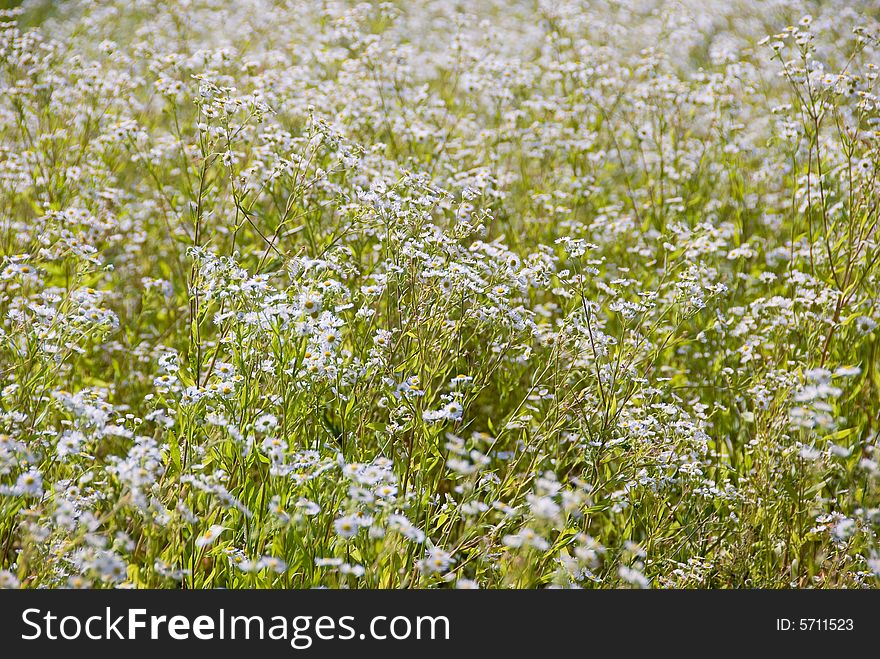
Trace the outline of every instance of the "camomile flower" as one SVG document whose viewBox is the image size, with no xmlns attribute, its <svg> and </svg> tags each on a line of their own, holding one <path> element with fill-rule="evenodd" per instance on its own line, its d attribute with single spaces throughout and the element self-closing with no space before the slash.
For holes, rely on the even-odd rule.
<svg viewBox="0 0 880 659">
<path fill-rule="evenodd" d="M 41 473 L 36 468 L 32 468 L 27 471 L 19 475 L 11 491 L 12 495 L 26 497 L 40 497 L 43 493 L 43 478 Z"/>
<path fill-rule="evenodd" d="M 469 384 L 473 381 L 473 376 L 463 374 L 459 374 L 450 379 L 449 388 L 456 388 L 465 386 Z"/>
<path fill-rule="evenodd" d="M 373 492 L 380 498 L 385 499 L 389 499 L 395 497 L 397 493 L 398 489 L 396 485 L 386 483 L 377 487 Z"/>
<path fill-rule="evenodd" d="M 463 407 L 456 401 L 451 401 L 443 408 L 443 412 L 446 419 L 452 421 L 457 421 L 461 419 L 463 415 Z"/>
<path fill-rule="evenodd" d="M 214 366 L 214 372 L 222 379 L 227 379 L 233 377 L 236 372 L 235 368 L 231 363 L 218 361 Z"/>
<path fill-rule="evenodd" d="M 339 566 L 339 570 L 340 574 L 347 575 L 351 575 L 355 577 L 359 577 L 363 576 L 366 572 L 365 567 L 359 564 L 341 563 Z"/>
<path fill-rule="evenodd" d="M 361 287 L 361 292 L 365 295 L 371 297 L 379 295 L 383 291 L 382 287 L 376 284 L 369 284 Z"/>
<path fill-rule="evenodd" d="M 261 433 L 265 433 L 270 432 L 278 425 L 278 421 L 277 417 L 271 414 L 263 414 L 254 421 L 254 430 Z"/>
<path fill-rule="evenodd" d="M 335 347 L 339 344 L 340 340 L 340 336 L 338 331 L 334 329 L 328 329 L 321 334 L 321 342 L 326 346 L 331 347 Z"/>
<path fill-rule="evenodd" d="M 195 539 L 194 543 L 198 548 L 203 548 L 214 543 L 226 529 L 225 527 L 218 525 L 213 525 Z"/>
<path fill-rule="evenodd" d="M 387 348 L 390 344 L 392 336 L 392 332 L 385 330 L 376 330 L 373 340 L 375 345 L 380 348 Z"/>
<path fill-rule="evenodd" d="M 233 396 L 235 392 L 235 383 L 231 380 L 224 380 L 212 386 L 212 390 L 223 398 L 229 398 Z"/>
<path fill-rule="evenodd" d="M 458 579 L 455 583 L 455 589 L 466 589 L 468 590 L 479 589 L 479 584 L 475 581 L 471 579 Z"/>
<path fill-rule="evenodd" d="M 440 410 L 430 410 L 423 412 L 422 417 L 424 421 L 440 421 L 444 420 L 456 422 L 460 420 L 463 416 L 463 407 L 458 401 L 453 400 L 446 403 Z"/>
<path fill-rule="evenodd" d="M 860 316 L 855 320 L 855 325 L 858 332 L 862 334 L 868 334 L 872 332 L 877 327 L 877 323 L 871 318 L 867 316 Z"/>
<path fill-rule="evenodd" d="M 73 430 L 68 430 L 63 433 L 56 446 L 56 452 L 61 457 L 66 457 L 77 453 L 84 442 L 86 438 L 82 432 Z"/>
<path fill-rule="evenodd" d="M 839 377 L 855 377 L 861 374 L 862 370 L 859 366 L 842 366 L 835 369 L 832 376 Z"/>
<path fill-rule="evenodd" d="M 619 568 L 618 573 L 622 580 L 637 587 L 645 589 L 650 587 L 650 580 L 646 577 L 642 571 L 635 566 L 631 567 L 629 566 L 621 565 Z"/>
<path fill-rule="evenodd" d="M 74 589 L 87 589 L 91 587 L 91 582 L 82 575 L 71 575 L 67 580 L 67 584 L 69 588 Z"/>
<path fill-rule="evenodd" d="M 123 581 L 127 575 L 127 564 L 114 552 L 105 550 L 100 552 L 93 564 L 93 569 L 97 572 L 100 579 L 105 582 L 116 583 Z"/>
<path fill-rule="evenodd" d="M 0 589 L 16 589 L 20 587 L 20 582 L 16 575 L 11 570 L 2 570 L 0 573 Z"/>
<path fill-rule="evenodd" d="M 285 572 L 287 569 L 287 563 L 279 558 L 272 556 L 262 556 L 257 563 L 258 569 L 266 569 L 280 574 Z"/>
<path fill-rule="evenodd" d="M 0 280 L 9 280 L 18 277 L 37 281 L 37 269 L 28 263 L 18 262 L 14 262 L 6 265 L 0 273 Z"/>
<path fill-rule="evenodd" d="M 398 514 L 390 515 L 388 519 L 389 528 L 396 531 L 408 539 L 417 543 L 421 543 L 425 541 L 426 537 L 425 533 L 420 529 L 411 523 L 404 515 Z"/>
<path fill-rule="evenodd" d="M 363 504 L 367 504 L 372 503 L 375 499 L 375 495 L 371 491 L 364 488 L 352 485 L 349 489 L 347 494 L 352 501 L 356 501 Z"/>
<path fill-rule="evenodd" d="M 532 529 L 528 528 L 524 528 L 519 533 L 507 535 L 503 537 L 502 542 L 509 547 L 515 548 L 522 547 L 534 547 L 541 551 L 546 551 L 550 546 L 547 541 Z"/>
<path fill-rule="evenodd" d="M 313 501 L 301 497 L 296 503 L 295 506 L 303 515 L 311 517 L 317 515 L 322 511 L 319 505 Z"/>
<path fill-rule="evenodd" d="M 424 558 L 417 562 L 417 566 L 422 573 L 427 575 L 446 571 L 454 561 L 453 557 L 447 552 L 437 547 L 432 547 Z"/>
<path fill-rule="evenodd" d="M 305 313 L 312 316 L 318 315 L 322 308 L 322 298 L 316 294 L 311 293 L 304 296 L 301 306 Z"/>
<path fill-rule="evenodd" d="M 348 539 L 357 535 L 359 528 L 358 520 L 351 516 L 343 516 L 335 520 L 334 525 L 335 532 L 342 538 Z"/>
</svg>

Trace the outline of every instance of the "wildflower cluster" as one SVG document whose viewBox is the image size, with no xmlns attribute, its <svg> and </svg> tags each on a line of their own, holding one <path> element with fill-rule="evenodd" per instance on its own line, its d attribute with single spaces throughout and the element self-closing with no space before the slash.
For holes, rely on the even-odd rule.
<svg viewBox="0 0 880 659">
<path fill-rule="evenodd" d="M 0 16 L 0 587 L 869 587 L 880 578 L 880 96 L 880 27 L 873 2 L 634 1 L 316 2 L 308 0 L 29 2 Z"/>
</svg>

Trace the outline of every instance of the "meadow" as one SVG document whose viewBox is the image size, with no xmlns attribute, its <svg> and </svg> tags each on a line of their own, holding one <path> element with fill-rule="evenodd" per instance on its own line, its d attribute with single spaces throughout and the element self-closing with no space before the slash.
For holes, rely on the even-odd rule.
<svg viewBox="0 0 880 659">
<path fill-rule="evenodd" d="M 27 588 L 865 588 L 880 586 L 880 204 L 879 10 L 875 0 L 520 0 L 356 2 L 321 0 L 116 0 L 25 3 L 0 11 L 0 586 Z"/>
</svg>

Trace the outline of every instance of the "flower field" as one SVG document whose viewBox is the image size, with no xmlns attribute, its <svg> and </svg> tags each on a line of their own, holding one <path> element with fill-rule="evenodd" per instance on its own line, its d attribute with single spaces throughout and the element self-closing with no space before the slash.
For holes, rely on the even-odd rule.
<svg viewBox="0 0 880 659">
<path fill-rule="evenodd" d="M 117 0 L 48 3 L 28 0 L 0 15 L 0 586 L 28 588 L 863 588 L 880 586 L 880 17 L 874 0 L 819 2 L 720 0 L 423 0 L 361 3 L 318 0 Z"/>
</svg>

